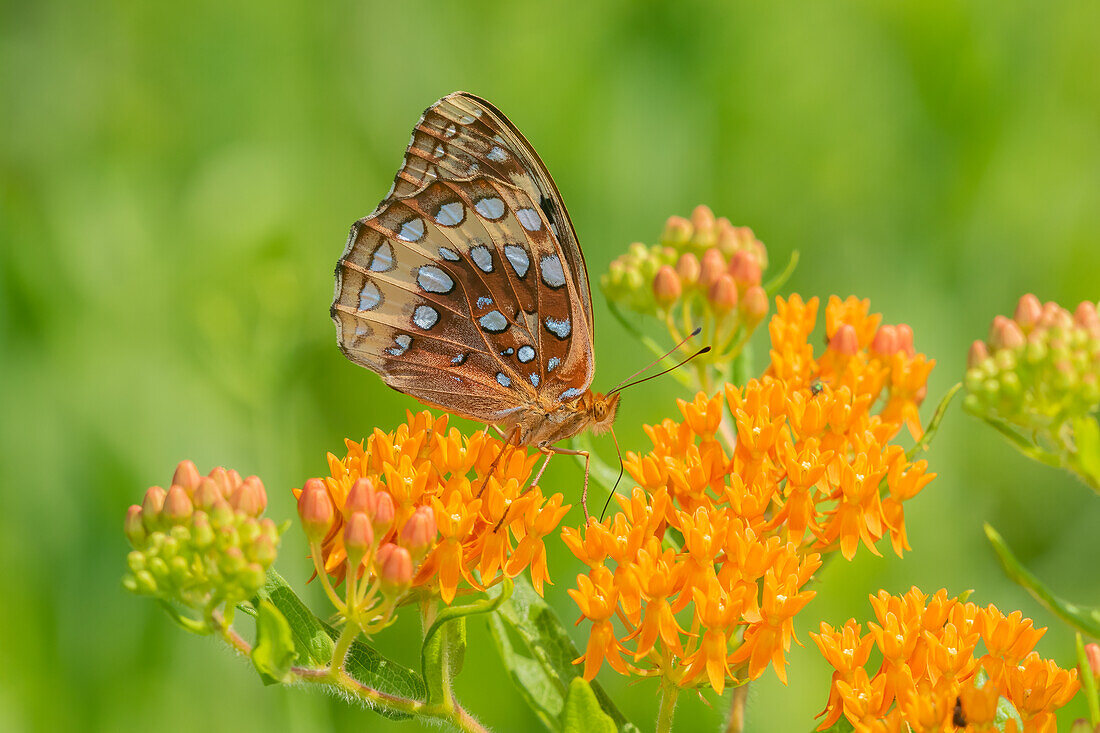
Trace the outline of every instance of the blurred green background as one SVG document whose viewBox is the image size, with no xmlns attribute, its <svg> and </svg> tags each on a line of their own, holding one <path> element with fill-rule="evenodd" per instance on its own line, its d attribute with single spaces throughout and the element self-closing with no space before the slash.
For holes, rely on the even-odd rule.
<svg viewBox="0 0 1100 733">
<path fill-rule="evenodd" d="M 484 95 L 505 111 L 539 149 L 569 204 L 594 280 L 632 240 L 655 241 L 665 218 L 703 203 L 756 231 L 779 264 L 797 247 L 804 258 L 787 292 L 867 296 L 888 321 L 912 324 L 918 348 L 936 358 L 929 403 L 961 377 L 968 344 L 1027 290 L 1068 305 L 1100 297 L 1100 4 L 1081 2 L 598 3 L 244 3 L 6 2 L 0 12 L 0 703 L 0 730 L 225 731 L 417 730 L 313 692 L 263 688 L 253 670 L 217 645 L 179 632 L 153 604 L 123 593 L 122 516 L 147 485 L 166 482 L 181 457 L 263 476 L 277 518 L 294 515 L 288 489 L 325 470 L 324 453 L 379 426 L 389 430 L 413 404 L 340 356 L 328 316 L 333 267 L 352 221 L 368 213 L 388 188 L 413 124 L 426 105 L 456 88 Z M 1061 592 L 1084 604 L 1100 604 L 1100 500 L 1068 477 L 1026 462 L 955 406 L 929 458 L 940 476 L 908 508 L 912 554 L 833 562 L 822 575 L 817 599 L 798 617 L 799 632 L 870 615 L 868 592 L 947 588 L 1052 625 L 1039 651 L 1070 667 L 1073 639 L 1051 616 L 1004 579 L 980 531 L 983 520 L 999 528 L 1029 566 Z M 751 688 L 751 731 L 809 731 L 828 694 L 829 671 L 813 646 L 792 651 L 789 688 L 769 674 Z M 474 713 L 501 732 L 536 729 L 497 661 L 484 626 L 475 622 L 459 693 Z M 671 413 L 677 385 L 667 378 L 626 398 L 617 423 L 624 448 L 646 448 L 640 425 Z M 641 357 L 597 297 L 599 389 L 638 367 Z M 600 678 L 632 718 L 651 730 L 656 687 L 630 684 L 606 670 Z M 549 598 L 571 622 L 577 611 L 564 593 L 578 567 L 555 546 Z M 678 711 L 678 730 L 717 730 L 724 709 L 686 698 Z M 304 541 L 296 527 L 289 532 L 277 567 L 301 588 L 307 576 Z M 386 650 L 410 663 L 415 624 L 404 623 L 382 639 Z M 550 470 L 554 489 L 579 492 L 580 469 L 564 460 Z M 1078 702 L 1062 720 L 1085 712 Z"/>
</svg>

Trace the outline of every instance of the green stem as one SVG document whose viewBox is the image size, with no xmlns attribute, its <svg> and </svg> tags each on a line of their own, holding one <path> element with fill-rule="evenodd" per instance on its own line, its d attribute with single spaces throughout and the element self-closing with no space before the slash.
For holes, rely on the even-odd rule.
<svg viewBox="0 0 1100 733">
<path fill-rule="evenodd" d="M 743 733 L 745 722 L 745 714 L 747 705 L 748 689 L 748 681 L 733 689 L 729 718 L 726 729 L 726 733 Z"/>
<path fill-rule="evenodd" d="M 669 733 L 672 728 L 672 722 L 676 704 L 680 689 L 673 684 L 666 683 L 662 688 L 659 711 L 656 729 L 656 733 Z"/>
<path fill-rule="evenodd" d="M 346 620 L 345 625 L 338 639 L 334 649 L 330 667 L 334 675 L 339 672 L 343 672 L 346 657 L 352 643 L 358 635 L 360 631 L 359 625 L 352 617 Z"/>
<path fill-rule="evenodd" d="M 1082 636 L 1078 631 L 1076 635 L 1076 643 L 1082 691 L 1088 707 L 1090 723 L 1094 726 L 1100 725 L 1100 702 L 1098 696 L 1096 675 L 1089 665 Z"/>
</svg>

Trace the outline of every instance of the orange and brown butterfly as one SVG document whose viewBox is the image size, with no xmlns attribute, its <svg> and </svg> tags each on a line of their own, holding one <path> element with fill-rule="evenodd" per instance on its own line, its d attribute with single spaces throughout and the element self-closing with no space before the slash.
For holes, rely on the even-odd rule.
<svg viewBox="0 0 1100 733">
<path fill-rule="evenodd" d="M 388 385 L 432 407 L 497 427 L 510 446 L 534 446 L 548 456 L 533 483 L 537 483 L 553 452 L 584 455 L 586 496 L 588 454 L 554 445 L 591 428 L 597 433 L 611 429 L 620 400 L 617 390 L 605 395 L 589 389 L 594 373 L 594 324 L 590 288 L 582 252 L 560 193 L 541 159 L 516 127 L 491 103 L 467 93 L 456 91 L 431 105 L 418 120 L 391 191 L 372 213 L 353 224 L 346 247 L 336 267 L 336 290 L 331 310 L 341 350 L 349 359 L 378 373 Z"/>
</svg>

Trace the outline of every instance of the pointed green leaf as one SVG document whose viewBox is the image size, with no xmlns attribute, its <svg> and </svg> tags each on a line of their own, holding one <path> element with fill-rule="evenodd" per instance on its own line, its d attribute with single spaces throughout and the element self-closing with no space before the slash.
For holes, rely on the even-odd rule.
<svg viewBox="0 0 1100 733">
<path fill-rule="evenodd" d="M 1094 417 L 1086 416 L 1072 420 L 1075 449 L 1072 459 L 1072 464 L 1077 472 L 1081 475 L 1090 486 L 1100 490 L 1100 425 Z"/>
<path fill-rule="evenodd" d="M 938 405 L 923 434 L 914 446 L 907 451 L 907 457 L 910 461 L 921 452 L 928 449 L 940 426 L 950 403 L 963 386 L 961 382 L 955 384 L 944 396 Z"/>
<path fill-rule="evenodd" d="M 790 257 L 786 266 L 783 270 L 771 280 L 765 284 L 764 289 L 769 298 L 774 297 L 778 290 L 783 286 L 793 273 L 796 268 L 800 258 L 800 252 L 797 250 L 792 250 Z"/>
<path fill-rule="evenodd" d="M 516 578 L 513 596 L 500 606 L 490 627 L 503 661 L 525 700 L 551 731 L 559 731 L 566 697 L 573 679 L 580 676 L 580 668 L 572 663 L 581 655 L 564 627 L 553 611 L 535 591 L 526 578 Z M 619 731 L 637 731 L 636 727 L 627 720 L 597 683 L 589 685 L 602 709 L 613 721 Z M 526 649 L 512 643 L 512 634 L 520 640 Z"/>
<path fill-rule="evenodd" d="M 589 683 L 581 677 L 576 677 L 571 681 L 562 716 L 562 733 L 616 733 L 617 729 L 614 722 L 601 707 Z"/>
<path fill-rule="evenodd" d="M 286 683 L 291 680 L 290 668 L 298 656 L 289 624 L 284 616 L 270 601 L 264 600 L 257 606 L 256 629 L 257 639 L 251 653 L 251 659 L 266 684 Z"/>
<path fill-rule="evenodd" d="M 985 524 L 985 531 L 1008 577 L 1014 582 L 1026 589 L 1037 601 L 1072 627 L 1087 635 L 1096 638 L 1100 637 L 1100 609 L 1083 607 L 1065 600 L 1055 595 L 1035 576 L 1022 566 L 1010 550 L 1001 535 L 989 524 Z"/>
</svg>

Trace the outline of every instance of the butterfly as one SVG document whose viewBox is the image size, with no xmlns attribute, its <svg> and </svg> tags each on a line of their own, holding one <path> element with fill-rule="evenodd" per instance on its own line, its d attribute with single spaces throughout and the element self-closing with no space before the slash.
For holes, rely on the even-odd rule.
<svg viewBox="0 0 1100 733">
<path fill-rule="evenodd" d="M 486 100 L 464 92 L 454 92 L 427 108 L 417 123 L 390 192 L 370 215 L 355 222 L 335 271 L 336 285 L 330 312 L 337 329 L 339 348 L 351 361 L 377 372 L 388 385 L 432 407 L 496 427 L 508 446 L 535 447 L 547 456 L 532 484 L 537 484 L 553 453 L 580 455 L 586 460 L 583 503 L 587 519 L 588 453 L 554 445 L 589 429 L 598 434 L 611 429 L 619 404 L 618 390 L 603 395 L 589 389 L 594 375 L 594 317 L 585 260 L 560 193 L 536 151 L 504 114 Z"/>
</svg>

